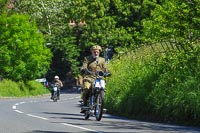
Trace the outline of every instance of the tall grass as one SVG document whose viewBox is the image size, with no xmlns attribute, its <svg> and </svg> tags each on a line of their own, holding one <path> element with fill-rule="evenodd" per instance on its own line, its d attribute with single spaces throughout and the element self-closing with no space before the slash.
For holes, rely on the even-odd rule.
<svg viewBox="0 0 200 133">
<path fill-rule="evenodd" d="M 106 79 L 107 83 L 106 100 L 106 106 L 109 112 L 111 113 L 123 115 L 132 118 L 147 120 L 160 121 L 174 123 L 184 124 L 189 125 L 200 126 L 200 84 L 200 69 L 199 62 L 200 64 L 199 56 L 200 54 L 198 46 L 192 50 L 184 51 L 177 51 L 176 49 L 163 53 L 158 51 L 162 51 L 161 47 L 158 45 L 156 46 L 157 52 L 150 47 L 146 46 L 136 50 L 129 52 L 122 56 L 114 58 L 108 65 L 109 70 L 111 71 L 112 75 L 111 77 Z"/>
<path fill-rule="evenodd" d="M 142 117 L 144 113 L 145 114 L 149 113 L 149 109 L 143 107 L 149 107 L 145 105 L 149 104 L 146 100 L 146 99 L 149 93 L 152 89 L 153 87 L 152 83 L 156 80 L 157 77 L 155 72 L 153 70 L 150 65 L 152 57 L 151 57 L 153 53 L 152 49 L 149 47 L 142 47 L 139 49 L 136 50 L 138 51 L 133 51 L 128 53 L 123 56 L 120 56 L 120 59 L 114 59 L 108 66 L 112 74 L 112 77 L 107 79 L 107 87 L 106 100 L 106 104 L 110 112 L 120 114 L 122 114 L 126 116 L 135 118 L 138 117 Z"/>
</svg>

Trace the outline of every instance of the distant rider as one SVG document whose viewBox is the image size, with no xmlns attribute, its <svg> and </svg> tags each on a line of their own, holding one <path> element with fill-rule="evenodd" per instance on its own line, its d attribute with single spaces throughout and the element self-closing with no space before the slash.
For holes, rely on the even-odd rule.
<svg viewBox="0 0 200 133">
<path fill-rule="evenodd" d="M 63 87 L 63 84 L 61 80 L 59 80 L 59 76 L 56 75 L 54 78 L 54 82 L 53 80 L 52 84 L 55 85 L 55 83 L 58 88 L 57 95 L 59 100 L 60 98 L 60 88 Z M 54 90 L 52 88 L 51 93 L 51 100 L 53 98 L 53 94 Z"/>
<path fill-rule="evenodd" d="M 100 71 L 105 71 L 107 70 L 106 66 L 106 62 L 104 58 L 100 57 L 99 56 L 102 49 L 101 50 L 101 46 L 97 45 L 90 47 L 90 49 L 91 55 L 84 58 L 83 64 L 81 68 L 81 72 L 83 76 L 83 97 L 82 95 L 83 101 L 83 106 L 87 106 L 87 100 L 89 96 L 90 89 L 94 80 L 96 77 L 95 75 L 88 72 L 87 72 L 86 68 L 87 69 L 90 71 L 94 72 L 98 71 L 102 70 Z M 81 111 L 80 113 L 84 113 L 86 111 L 82 110 Z"/>
</svg>

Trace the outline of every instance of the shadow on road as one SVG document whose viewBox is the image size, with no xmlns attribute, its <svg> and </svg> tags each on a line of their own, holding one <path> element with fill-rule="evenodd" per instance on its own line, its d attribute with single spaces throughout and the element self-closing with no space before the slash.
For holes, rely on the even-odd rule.
<svg viewBox="0 0 200 133">
<path fill-rule="evenodd" d="M 73 89 L 61 89 L 61 94 L 69 94 L 67 93 L 74 94 L 79 94 L 81 92 L 77 90 L 79 89 L 75 88 L 71 88 Z"/>
<path fill-rule="evenodd" d="M 35 130 L 31 132 L 28 133 L 70 133 L 72 132 L 67 132 L 53 131 L 47 131 L 39 130 Z M 95 132 L 86 131 L 82 131 L 79 133 L 93 133 Z"/>
<path fill-rule="evenodd" d="M 45 114 L 55 115 L 49 118 L 55 118 L 53 119 L 57 118 L 62 119 L 75 120 L 83 120 L 83 118 L 81 114 L 77 114 L 65 113 L 54 113 L 48 112 L 42 112 Z"/>
<path fill-rule="evenodd" d="M 29 133 L 71 133 L 69 132 L 65 132 L 53 131 L 45 131 L 39 130 L 35 130 Z"/>
<path fill-rule="evenodd" d="M 145 122 L 134 120 L 129 120 L 121 119 L 118 117 L 106 117 L 104 116 L 104 119 L 101 121 L 101 123 L 95 123 L 94 122 L 95 126 L 100 126 L 105 127 L 111 130 L 117 130 L 117 129 L 126 131 L 125 130 L 129 129 L 133 130 L 133 132 L 134 133 L 134 131 L 135 130 L 136 130 L 135 132 L 145 132 L 151 131 L 158 132 L 168 132 L 191 133 L 198 133 L 200 132 L 200 128 L 186 127 L 183 126 L 169 125 L 158 123 Z M 105 118 L 109 118 L 107 119 L 105 119 Z"/>
<path fill-rule="evenodd" d="M 169 125 L 158 123 L 144 122 L 135 120 L 131 120 L 124 118 L 116 116 L 107 115 L 105 114 L 102 119 L 101 121 L 96 121 L 95 118 L 91 117 L 91 119 L 85 120 L 83 114 L 67 113 L 58 113 L 42 112 L 46 114 L 56 115 L 58 116 L 52 117 L 50 117 L 55 119 L 55 118 L 67 120 L 69 122 L 68 120 L 78 120 L 85 121 L 89 122 L 90 126 L 99 127 L 103 127 L 103 129 L 109 129 L 109 131 L 112 130 L 133 130 L 133 132 L 131 133 L 134 133 L 134 129 L 135 130 L 138 132 L 144 132 L 148 131 L 163 132 L 161 131 L 168 132 L 172 132 L 191 133 L 199 133 L 200 131 L 200 129 L 198 128 L 186 127 L 173 125 Z M 86 125 L 83 123 L 76 123 L 76 125 Z M 75 123 L 70 123 L 73 124 Z M 60 123 L 59 121 L 58 123 Z M 110 131 L 109 133 L 111 133 Z"/>
</svg>

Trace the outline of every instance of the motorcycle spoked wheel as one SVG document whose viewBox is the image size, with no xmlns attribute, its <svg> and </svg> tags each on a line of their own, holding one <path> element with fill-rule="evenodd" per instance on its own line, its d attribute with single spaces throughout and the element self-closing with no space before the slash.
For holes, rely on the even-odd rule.
<svg viewBox="0 0 200 133">
<path fill-rule="evenodd" d="M 101 120 L 103 113 L 104 99 L 104 92 L 102 89 L 98 95 L 97 95 L 96 99 L 95 114 L 96 120 L 99 121 Z"/>
<path fill-rule="evenodd" d="M 54 91 L 53 96 L 53 102 L 57 102 L 58 98 L 57 97 L 57 93 L 58 92 Z"/>
</svg>

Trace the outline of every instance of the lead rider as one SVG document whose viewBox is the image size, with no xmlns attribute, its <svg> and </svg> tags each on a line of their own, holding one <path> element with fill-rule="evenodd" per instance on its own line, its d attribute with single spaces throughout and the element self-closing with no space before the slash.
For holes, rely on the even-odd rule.
<svg viewBox="0 0 200 133">
<path fill-rule="evenodd" d="M 92 86 L 92 84 L 96 77 L 96 75 L 88 72 L 85 70 L 88 70 L 95 73 L 97 71 L 102 71 L 106 72 L 107 71 L 105 58 L 101 57 L 99 57 L 100 53 L 102 50 L 101 46 L 97 45 L 90 47 L 90 49 L 91 55 L 84 58 L 83 64 L 81 68 L 81 72 L 83 76 L 83 97 L 82 95 L 83 101 L 83 106 L 87 106 L 87 102 L 89 95 L 90 89 Z M 79 113 L 84 113 L 85 111 L 81 109 L 81 112 Z"/>
</svg>

